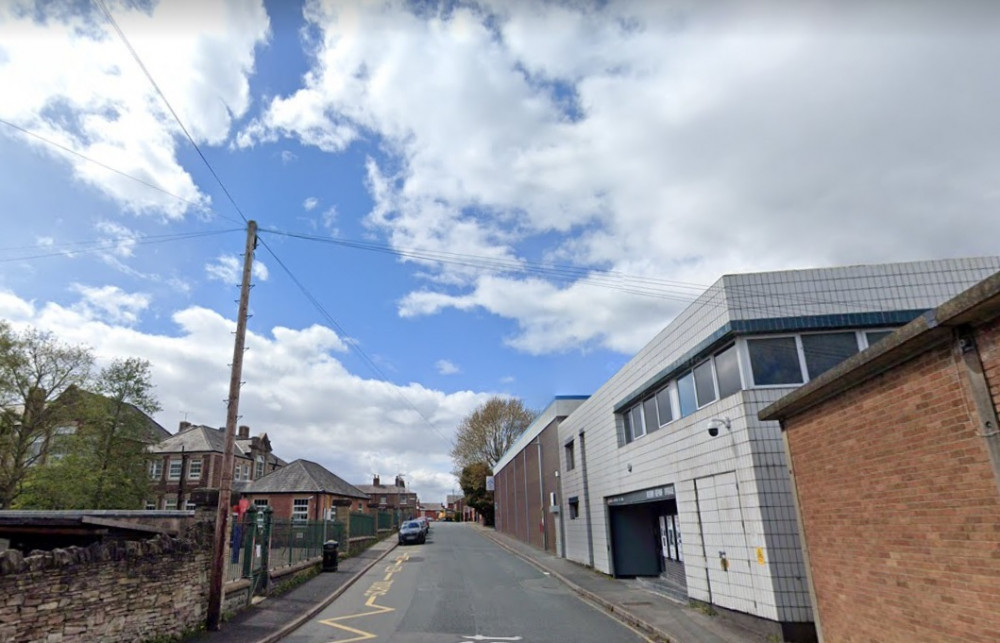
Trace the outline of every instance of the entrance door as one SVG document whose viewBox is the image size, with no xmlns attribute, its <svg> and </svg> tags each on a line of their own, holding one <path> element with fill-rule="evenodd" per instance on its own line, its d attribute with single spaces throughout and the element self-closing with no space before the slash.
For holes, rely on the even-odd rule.
<svg viewBox="0 0 1000 643">
<path fill-rule="evenodd" d="M 651 528 L 651 516 L 646 506 L 641 504 L 617 507 L 609 507 L 609 519 L 611 530 L 614 573 L 616 577 L 651 576 L 658 576 L 661 570 L 658 543 L 655 532 Z"/>
</svg>

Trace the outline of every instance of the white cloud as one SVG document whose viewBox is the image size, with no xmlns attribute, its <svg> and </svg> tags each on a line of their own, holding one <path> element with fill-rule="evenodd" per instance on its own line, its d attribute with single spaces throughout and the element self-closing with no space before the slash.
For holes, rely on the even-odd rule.
<svg viewBox="0 0 1000 643">
<path fill-rule="evenodd" d="M 212 263 L 205 264 L 204 268 L 209 279 L 238 285 L 241 281 L 242 257 L 234 255 L 221 255 Z M 266 281 L 269 277 L 269 271 L 266 265 L 255 257 L 251 268 L 253 277 L 260 281 Z"/>
<path fill-rule="evenodd" d="M 315 197 L 307 197 L 303 203 L 303 207 L 306 211 L 310 211 L 314 209 L 319 204 L 319 200 Z"/>
<path fill-rule="evenodd" d="M 282 150 L 280 153 L 280 157 L 283 164 L 288 164 L 294 161 L 298 158 L 296 154 L 288 150 Z"/>
<path fill-rule="evenodd" d="M 136 324 L 139 320 L 139 314 L 150 305 L 150 296 L 142 293 L 127 293 L 117 286 L 89 287 L 78 283 L 70 284 L 70 290 L 81 295 L 80 301 L 71 308 L 88 320 L 98 321 L 129 326 Z"/>
<path fill-rule="evenodd" d="M 267 432 L 278 455 L 287 460 L 302 458 L 317 461 L 350 482 L 364 483 L 373 470 L 407 473 L 407 482 L 427 501 L 441 501 L 455 484 L 449 452 L 453 433 L 463 417 L 488 398 L 488 393 L 465 391 L 448 394 L 415 384 L 404 386 L 354 375 L 335 356 L 346 352 L 348 344 L 331 329 L 317 325 L 301 329 L 276 327 L 269 330 L 255 328 L 250 320 L 240 404 L 241 422 L 250 425 L 253 433 Z M 37 304 L 20 299 L 14 292 L 0 293 L 0 315 L 20 328 L 29 324 L 55 334 L 62 342 L 90 345 L 102 361 L 133 355 L 151 361 L 156 394 L 164 410 L 155 419 L 174 432 L 180 419 L 217 427 L 224 424 L 235 322 L 203 307 L 190 307 L 173 313 L 175 333 L 154 334 L 113 322 L 108 315 L 95 315 L 93 309 L 68 308 L 52 303 Z M 129 310 L 130 295 L 114 289 L 79 289 L 91 304 L 104 301 L 107 310 Z"/>
<path fill-rule="evenodd" d="M 461 373 L 461 369 L 451 361 L 442 358 L 435 363 L 435 367 L 440 375 L 449 375 Z"/>
<path fill-rule="evenodd" d="M 988 240 L 1000 235 L 1000 197 L 991 178 L 1000 171 L 1000 81 L 1000 38 L 994 37 L 1000 4 L 969 2 L 959 10 L 936 3 L 808 3 L 790 10 L 783 3 L 687 3 L 613 2 L 590 4 L 495 2 L 418 13 L 408 2 L 349 3 L 307 2 L 306 14 L 322 34 L 301 90 L 275 98 L 238 138 L 242 146 L 289 137 L 329 152 L 341 151 L 363 133 L 377 135 L 389 158 L 368 164 L 369 190 L 375 204 L 367 223 L 396 247 L 517 262 L 529 260 L 611 270 L 653 280 L 661 298 L 587 286 L 593 274 L 565 288 L 522 277 L 486 276 L 481 268 L 421 260 L 426 287 L 400 300 L 402 315 L 433 314 L 447 307 L 482 310 L 517 321 L 518 331 L 508 343 L 531 353 L 598 345 L 629 353 L 639 347 L 674 314 L 694 283 L 709 284 L 726 272 L 995 253 Z"/>
<path fill-rule="evenodd" d="M 240 259 L 234 255 L 220 255 L 213 263 L 205 264 L 205 270 L 209 279 L 238 284 L 240 280 Z"/>
<path fill-rule="evenodd" d="M 175 157 L 183 134 L 150 84 L 99 11 L 91 5 L 29 4 L 17 0 L 0 4 L 0 81 L 5 97 L 0 106 L 2 118 L 90 158 L 155 185 L 187 201 L 182 201 L 123 177 L 76 156 L 70 156 L 29 136 L 22 139 L 70 164 L 78 180 L 93 186 L 131 211 L 179 218 L 190 208 L 190 201 L 205 209 L 210 201 Z M 269 22 L 262 3 L 215 1 L 198 3 L 162 2 L 147 10 L 137 6 L 113 6 L 114 17 L 195 140 L 214 145 L 225 142 L 233 119 L 245 115 L 250 103 L 248 76 L 254 69 L 254 47 L 267 39 Z"/>
</svg>

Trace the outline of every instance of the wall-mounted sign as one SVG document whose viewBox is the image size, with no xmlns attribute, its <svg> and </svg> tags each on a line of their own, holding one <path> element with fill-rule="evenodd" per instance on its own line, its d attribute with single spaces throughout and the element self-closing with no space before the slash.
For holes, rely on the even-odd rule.
<svg viewBox="0 0 1000 643">
<path fill-rule="evenodd" d="M 495 491 L 495 485 L 494 476 L 487 476 L 485 481 L 485 485 L 486 491 Z"/>
<path fill-rule="evenodd" d="M 648 489 L 607 497 L 606 502 L 607 506 L 617 506 L 643 503 L 674 499 L 675 495 L 674 486 L 670 484 Z"/>
</svg>

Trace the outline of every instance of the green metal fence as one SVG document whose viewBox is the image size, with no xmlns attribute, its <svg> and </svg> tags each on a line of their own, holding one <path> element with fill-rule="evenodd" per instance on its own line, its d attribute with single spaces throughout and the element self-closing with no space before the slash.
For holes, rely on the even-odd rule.
<svg viewBox="0 0 1000 643">
<path fill-rule="evenodd" d="M 271 531 L 270 560 L 270 568 L 274 569 L 295 564 L 322 555 L 323 544 L 328 538 L 328 526 L 336 523 L 324 521 L 299 521 L 287 519 L 273 519 Z"/>
<path fill-rule="evenodd" d="M 350 531 L 349 536 L 350 538 L 366 536 L 372 537 L 376 536 L 376 526 L 375 517 L 364 513 L 350 513 Z"/>
</svg>

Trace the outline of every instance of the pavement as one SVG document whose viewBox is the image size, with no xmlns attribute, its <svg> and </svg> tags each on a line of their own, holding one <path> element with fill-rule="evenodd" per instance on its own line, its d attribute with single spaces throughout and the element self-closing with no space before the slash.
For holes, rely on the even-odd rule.
<svg viewBox="0 0 1000 643">
<path fill-rule="evenodd" d="M 742 624 L 717 613 L 711 614 L 647 583 L 626 579 L 615 579 L 584 566 L 537 549 L 506 535 L 468 522 L 469 527 L 563 583 L 582 598 L 656 642 L 701 643 L 756 643 L 776 640 L 773 632 L 749 629 Z M 280 596 L 270 597 L 239 613 L 231 620 L 223 623 L 219 631 L 199 633 L 186 641 L 218 643 L 272 643 L 286 636 L 320 612 L 398 545 L 394 538 L 388 538 L 374 545 L 360 555 L 340 561 L 338 572 L 323 572 Z"/>
</svg>

